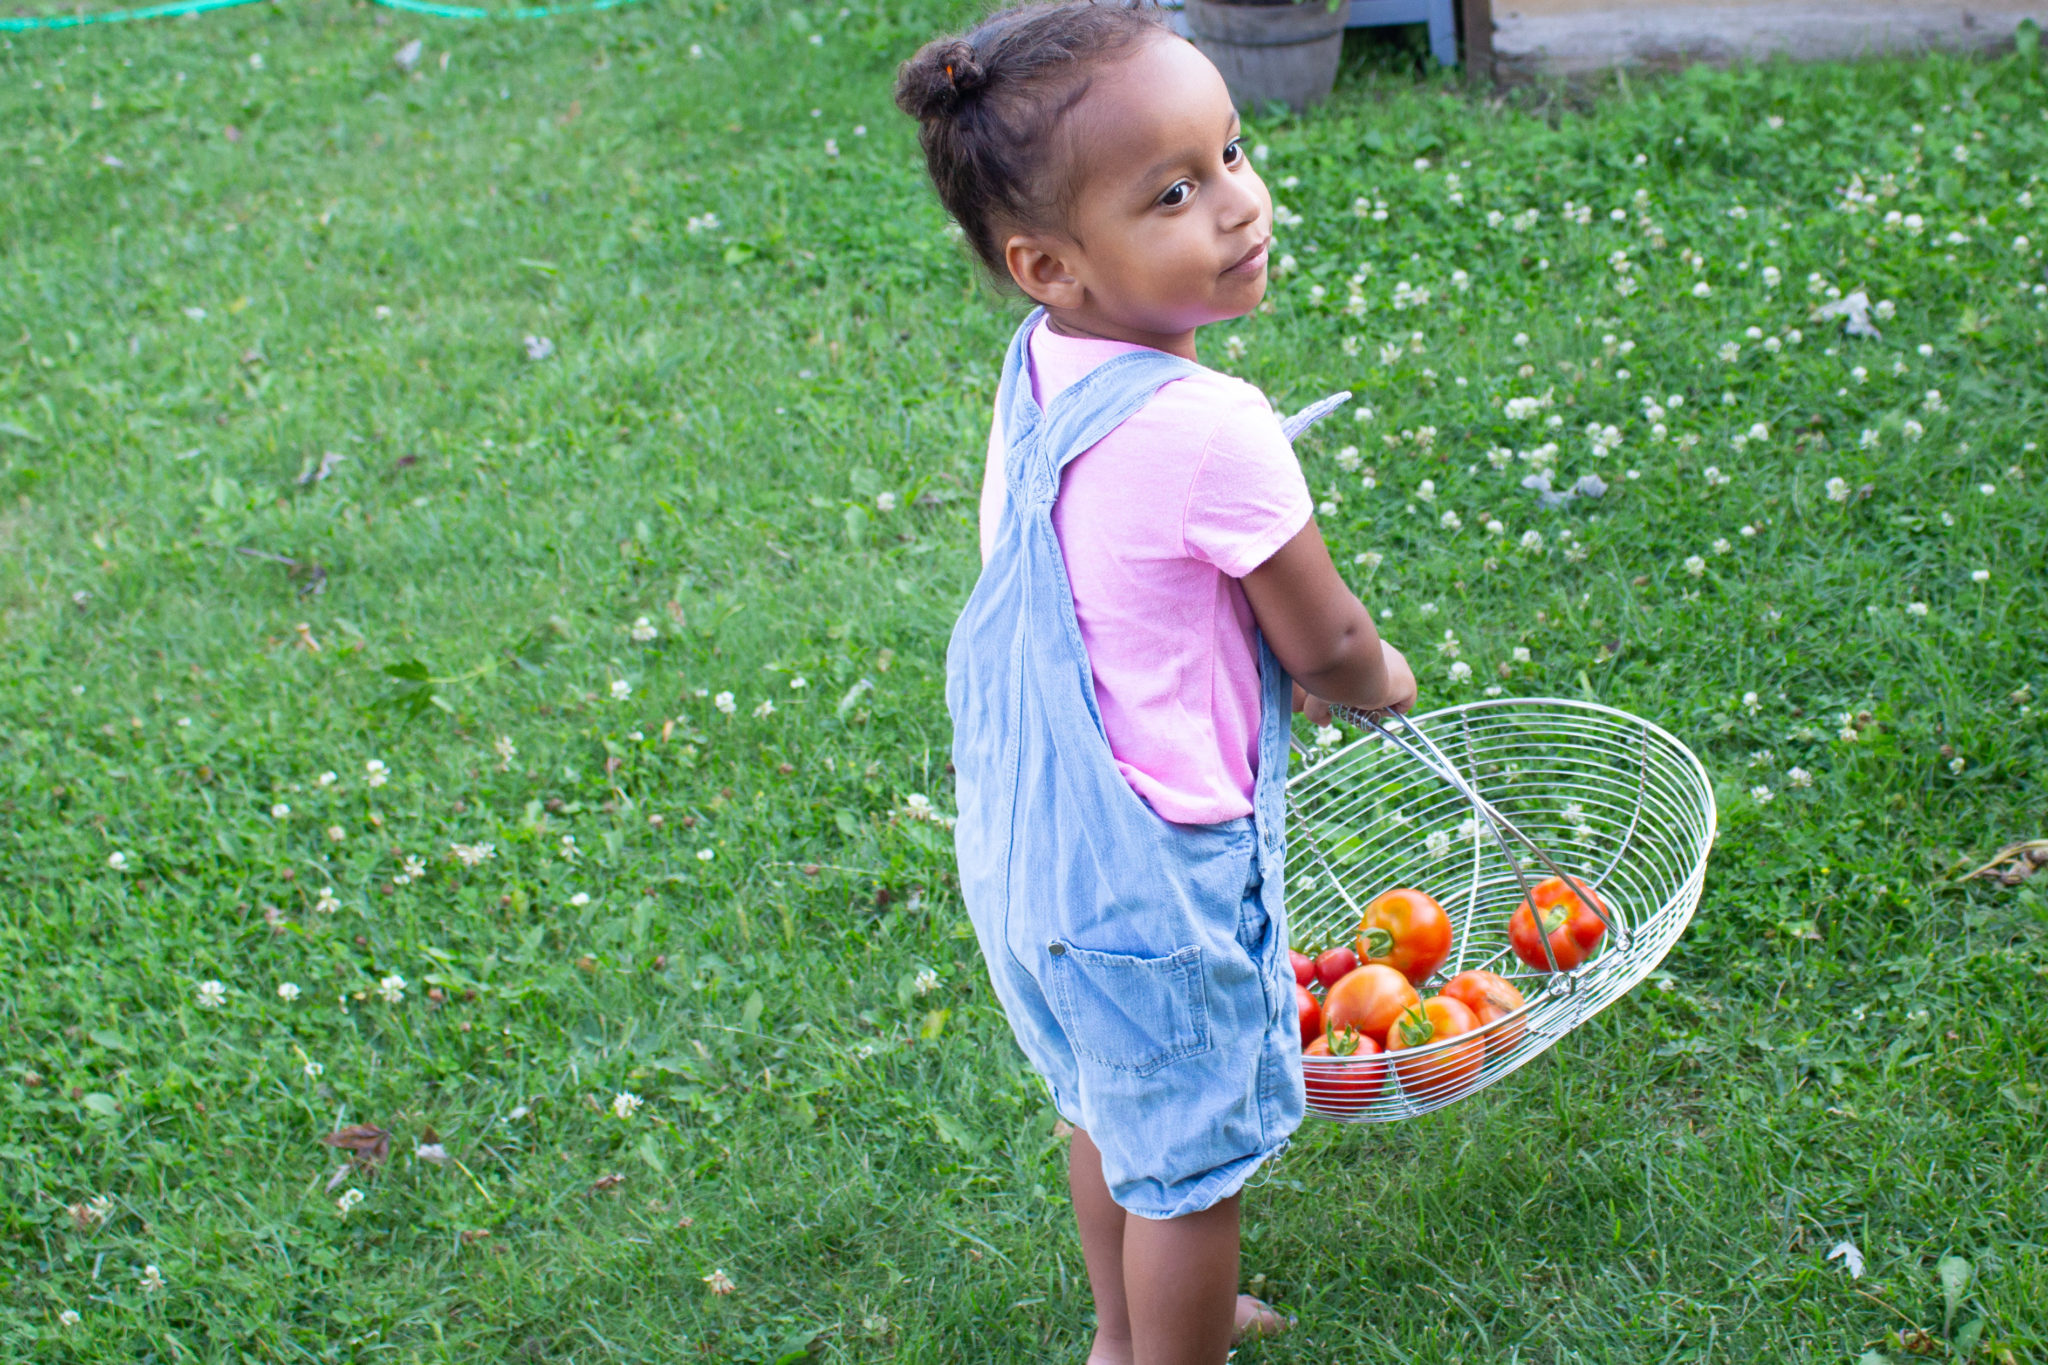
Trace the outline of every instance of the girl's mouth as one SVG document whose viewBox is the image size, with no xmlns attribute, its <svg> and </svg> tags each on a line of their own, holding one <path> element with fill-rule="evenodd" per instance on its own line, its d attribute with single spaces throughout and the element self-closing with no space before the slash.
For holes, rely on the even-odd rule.
<svg viewBox="0 0 2048 1365">
<path fill-rule="evenodd" d="M 1222 272 L 1227 275 L 1254 275 L 1263 270 L 1266 264 L 1270 239 L 1263 239 L 1233 265 Z"/>
</svg>

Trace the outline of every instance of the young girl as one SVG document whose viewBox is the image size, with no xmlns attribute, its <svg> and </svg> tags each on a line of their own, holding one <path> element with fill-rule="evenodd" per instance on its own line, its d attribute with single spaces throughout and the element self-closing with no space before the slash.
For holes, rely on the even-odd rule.
<svg viewBox="0 0 2048 1365">
<path fill-rule="evenodd" d="M 950 640 L 947 697 L 955 726 L 960 882 L 998 998 L 1072 1134 L 1069 1181 L 1098 1318 L 1091 1362 L 1221 1362 L 1236 1335 L 1286 1326 L 1265 1304 L 1238 1295 L 1238 1190 L 1299 1126 L 1304 1096 L 1282 901 L 1283 804 L 1292 699 L 1378 709 L 1412 703 L 1414 677 L 1334 570 L 1289 442 L 1259 390 L 1196 364 L 1195 329 L 1252 312 L 1265 291 L 1272 202 L 1240 143 L 1237 112 L 1215 67 L 1143 10 L 1071 2 L 1002 11 L 966 35 L 929 43 L 899 72 L 897 103 L 916 118 L 937 192 L 992 275 L 1038 303 L 1011 342 L 999 391 L 981 507 L 982 574 Z"/>
</svg>

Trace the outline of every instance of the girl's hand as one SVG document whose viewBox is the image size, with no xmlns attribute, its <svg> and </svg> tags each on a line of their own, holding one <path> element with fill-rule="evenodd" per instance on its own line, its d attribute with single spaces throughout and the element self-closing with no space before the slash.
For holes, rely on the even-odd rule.
<svg viewBox="0 0 2048 1365">
<path fill-rule="evenodd" d="M 1328 702 L 1309 693 L 1298 683 L 1293 683 L 1293 712 L 1304 714 L 1310 723 L 1319 727 L 1328 725 L 1331 720 L 1331 708 Z"/>
<path fill-rule="evenodd" d="M 1387 675 L 1389 692 L 1393 698 L 1385 708 L 1405 714 L 1411 710 L 1417 699 L 1418 686 L 1412 670 L 1402 653 L 1382 639 L 1381 644 Z"/>
</svg>

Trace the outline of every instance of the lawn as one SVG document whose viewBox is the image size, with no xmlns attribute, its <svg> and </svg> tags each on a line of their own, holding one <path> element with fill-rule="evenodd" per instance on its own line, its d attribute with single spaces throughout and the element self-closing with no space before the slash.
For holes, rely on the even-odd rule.
<svg viewBox="0 0 2048 1365">
<path fill-rule="evenodd" d="M 951 876 L 941 652 L 976 567 L 972 515 L 994 379 L 1018 307 L 977 284 L 927 189 L 890 72 L 959 6 L 648 3 L 558 22 L 450 24 L 325 0 L 4 39 L 0 59 L 0 1355 L 63 1361 L 1078 1361 L 1090 1312 L 1053 1117 L 989 993 Z M 1442 1114 L 1367 1130 L 1315 1123 L 1246 1201 L 1246 1275 L 1301 1323 L 1241 1362 L 2048 1361 L 2048 884 L 1961 880 L 2005 843 L 2047 833 L 2048 79 L 2034 50 L 1997 60 L 1755 68 L 1494 98 L 1361 43 L 1325 109 L 1248 125 L 1283 222 L 1270 310 L 1204 334 L 1204 356 L 1294 407 L 1339 387 L 1359 398 L 1300 447 L 1338 561 L 1423 678 L 1425 708 L 1491 693 L 1591 697 L 1650 717 L 1694 746 L 1715 778 L 1723 822 L 1697 919 L 1658 975 L 1525 1071 Z M 387 1156 L 320 1145 L 359 1123 L 390 1132 Z M 1607 488 L 1546 508 L 1525 478 Z M 1864 294 L 1869 336 L 1815 310 Z"/>
</svg>

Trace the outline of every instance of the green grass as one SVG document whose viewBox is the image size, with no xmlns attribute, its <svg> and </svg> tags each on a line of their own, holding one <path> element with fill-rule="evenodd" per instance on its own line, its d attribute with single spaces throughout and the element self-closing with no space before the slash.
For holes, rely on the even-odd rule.
<svg viewBox="0 0 2048 1365">
<path fill-rule="evenodd" d="M 915 793 L 950 811 L 940 659 L 974 572 L 973 502 L 996 366 L 1018 310 L 976 285 L 930 196 L 888 86 L 893 65 L 958 9 L 649 4 L 561 24 L 438 26 L 323 1 L 0 44 L 0 1351 L 46 1360 L 781 1360 L 1078 1360 L 1089 1307 L 1050 1114 L 983 981 L 940 831 L 903 813 Z M 1480 691 L 1596 697 L 1656 719 L 1698 749 L 1718 782 L 1724 823 L 1696 924 L 1649 984 L 1510 1081 L 1439 1116 L 1369 1132 L 1315 1124 L 1247 1202 L 1246 1267 L 1303 1325 L 1240 1361 L 1855 1361 L 1867 1351 L 1995 1361 L 2047 1359 L 2048 901 L 1956 875 L 2041 824 L 2047 603 L 2048 83 L 2033 58 L 1713 72 L 1496 101 L 1361 58 L 1325 111 L 1255 124 L 1298 268 L 1204 353 L 1291 405 L 1349 386 L 1375 417 L 1327 423 L 1302 451 L 1334 549 L 1440 705 Z M 1560 483 L 1597 471 L 1609 495 L 1548 512 L 1486 453 L 1556 441 Z M 1896 305 L 1875 341 L 1812 318 L 1808 276 Z M 367 1121 L 396 1133 L 390 1161 L 329 1191 L 332 1128 Z M 412 35 L 428 45 L 416 80 L 388 59 Z M 1861 1281 L 1825 1255 L 1846 1238 L 1868 1259 Z M 1554 407 L 1511 419 L 1505 400 L 1550 393 Z M 1875 207 L 1838 207 L 1859 172 Z"/>
</svg>

